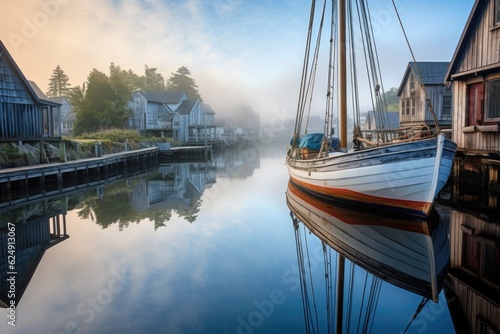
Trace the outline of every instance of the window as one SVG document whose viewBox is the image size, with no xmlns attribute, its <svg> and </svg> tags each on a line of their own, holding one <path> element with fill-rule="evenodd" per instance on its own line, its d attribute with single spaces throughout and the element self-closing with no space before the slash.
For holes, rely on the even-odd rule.
<svg viewBox="0 0 500 334">
<path fill-rule="evenodd" d="M 411 115 L 414 116 L 416 115 L 416 99 L 417 98 L 413 97 L 411 99 Z"/>
<path fill-rule="evenodd" d="M 495 0 L 495 4 L 494 19 L 494 25 L 496 26 L 500 26 L 500 0 Z"/>
<path fill-rule="evenodd" d="M 410 82 L 409 84 L 410 90 L 414 90 L 415 88 L 415 77 L 413 73 L 410 73 L 410 79 L 409 77 Z"/>
<path fill-rule="evenodd" d="M 483 98 L 484 86 L 482 82 L 476 83 L 467 85 L 466 101 L 465 124 L 467 126 L 477 125 L 482 123 L 483 105 Z"/>
<path fill-rule="evenodd" d="M 404 99 L 402 100 L 401 101 L 402 105 L 401 106 L 401 112 L 402 116 L 409 116 L 410 106 L 410 99 Z"/>
<path fill-rule="evenodd" d="M 487 105 L 485 119 L 487 121 L 500 121 L 500 79 L 494 79 L 496 80 L 491 80 L 487 82 Z"/>
<path fill-rule="evenodd" d="M 441 116 L 451 116 L 452 106 L 452 96 L 450 95 L 442 95 L 441 108 Z"/>
<path fill-rule="evenodd" d="M 477 274 L 479 265 L 478 256 L 478 243 L 475 239 L 473 235 L 473 231 L 463 226 L 462 227 L 462 267 L 463 267 L 471 271 L 472 273 Z"/>
<path fill-rule="evenodd" d="M 482 250 L 483 254 L 482 259 L 482 276 L 488 280 L 492 283 L 496 285 L 500 285 L 500 247 L 495 244 L 495 242 L 484 242 Z"/>
</svg>

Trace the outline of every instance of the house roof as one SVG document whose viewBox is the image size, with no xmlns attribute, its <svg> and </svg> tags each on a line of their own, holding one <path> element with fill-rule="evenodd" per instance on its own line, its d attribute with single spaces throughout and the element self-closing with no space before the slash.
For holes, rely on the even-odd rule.
<svg viewBox="0 0 500 334">
<path fill-rule="evenodd" d="M 207 114 L 211 114 L 215 115 L 215 113 L 211 107 L 208 103 L 201 103 L 201 109 L 203 113 Z"/>
<path fill-rule="evenodd" d="M 38 98 L 45 104 L 49 104 L 53 106 L 57 106 L 59 107 L 62 105 L 61 104 L 48 98 L 44 92 L 43 94 L 43 92 L 34 81 L 28 80 L 28 82 L 31 87 Z"/>
<path fill-rule="evenodd" d="M 60 96 L 58 97 L 49 97 L 48 100 L 59 104 L 64 104 L 68 103 L 69 104 L 68 98 L 64 96 Z"/>
<path fill-rule="evenodd" d="M 408 79 L 411 72 L 420 74 L 420 76 L 424 85 L 444 85 L 444 79 L 449 66 L 450 62 L 442 62 L 425 61 L 421 62 L 409 62 L 398 90 L 397 95 L 400 96 L 405 85 Z"/>
<path fill-rule="evenodd" d="M 188 114 L 190 114 L 194 107 L 198 101 L 198 100 L 187 99 L 187 100 L 182 101 L 182 103 L 175 111 L 179 114 L 183 115 Z"/>
<path fill-rule="evenodd" d="M 41 91 L 37 86 L 36 89 L 43 94 L 40 95 L 46 97 L 44 98 L 39 96 L 30 83 L 24 75 L 14 60 L 1 40 L 0 41 L 0 59 L 5 56 L 5 59 L 12 69 L 17 75 L 20 80 L 28 92 L 36 103 L 36 104 L 41 105 L 47 104 L 55 106 L 60 106 L 52 102 L 48 101 L 46 96 Z"/>
<path fill-rule="evenodd" d="M 481 19 L 486 6 L 489 2 L 489 0 L 476 0 L 473 6 L 455 51 L 445 77 L 445 81 L 452 81 L 451 75 L 455 74 L 467 49 L 468 43 L 476 28 L 478 23 Z"/>
<path fill-rule="evenodd" d="M 184 97 L 186 97 L 186 93 L 183 91 L 138 91 L 147 101 L 151 102 L 171 104 L 176 104 L 181 102 Z"/>
</svg>

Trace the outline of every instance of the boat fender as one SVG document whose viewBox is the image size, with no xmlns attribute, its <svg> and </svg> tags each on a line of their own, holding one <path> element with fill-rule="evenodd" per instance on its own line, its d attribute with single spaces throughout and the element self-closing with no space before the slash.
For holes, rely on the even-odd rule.
<svg viewBox="0 0 500 334">
<path fill-rule="evenodd" d="M 332 137 L 330 140 L 330 148 L 333 150 L 337 150 L 340 146 L 340 139 L 336 137 Z"/>
</svg>

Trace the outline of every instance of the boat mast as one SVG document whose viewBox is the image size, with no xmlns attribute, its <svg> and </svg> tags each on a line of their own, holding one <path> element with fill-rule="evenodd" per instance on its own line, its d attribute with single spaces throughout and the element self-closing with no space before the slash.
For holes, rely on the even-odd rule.
<svg viewBox="0 0 500 334">
<path fill-rule="evenodd" d="M 339 118 L 340 128 L 339 130 L 340 148 L 347 148 L 347 100 L 346 65 L 346 55 L 347 51 L 346 42 L 346 7 L 345 0 L 339 0 L 339 45 L 340 49 L 339 56 Z"/>
</svg>

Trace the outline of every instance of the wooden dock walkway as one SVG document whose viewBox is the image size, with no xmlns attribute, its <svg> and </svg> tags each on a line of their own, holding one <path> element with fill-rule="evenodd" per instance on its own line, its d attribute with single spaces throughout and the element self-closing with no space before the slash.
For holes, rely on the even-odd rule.
<svg viewBox="0 0 500 334">
<path fill-rule="evenodd" d="M 39 165 L 0 169 L 0 208 L 46 196 L 74 190 L 78 188 L 101 184 L 122 177 L 157 168 L 159 147 L 153 147 L 137 150 L 110 154 L 100 157 L 76 160 L 67 162 L 43 164 Z"/>
</svg>

